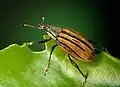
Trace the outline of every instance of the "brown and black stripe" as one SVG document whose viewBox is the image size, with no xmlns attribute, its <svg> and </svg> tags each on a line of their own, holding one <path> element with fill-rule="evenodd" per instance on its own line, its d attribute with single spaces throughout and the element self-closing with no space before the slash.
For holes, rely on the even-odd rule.
<svg viewBox="0 0 120 87">
<path fill-rule="evenodd" d="M 86 38 L 79 33 L 71 29 L 65 28 L 64 27 L 60 33 L 59 33 L 57 38 L 58 40 L 57 44 L 58 44 L 59 47 L 69 54 L 76 58 L 81 60 L 88 61 L 88 62 L 92 60 L 92 58 L 94 55 L 94 48 L 87 38 Z"/>
</svg>

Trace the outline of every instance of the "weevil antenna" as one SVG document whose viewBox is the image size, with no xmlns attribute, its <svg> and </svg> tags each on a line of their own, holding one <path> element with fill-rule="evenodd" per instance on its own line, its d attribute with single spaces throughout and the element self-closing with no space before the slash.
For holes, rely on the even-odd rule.
<svg viewBox="0 0 120 87">
<path fill-rule="evenodd" d="M 41 19 L 41 23 L 45 22 L 44 21 L 44 15 Z"/>
<path fill-rule="evenodd" d="M 32 25 L 26 24 L 22 24 L 24 25 L 20 25 L 26 27 L 37 28 L 37 27 Z"/>
</svg>

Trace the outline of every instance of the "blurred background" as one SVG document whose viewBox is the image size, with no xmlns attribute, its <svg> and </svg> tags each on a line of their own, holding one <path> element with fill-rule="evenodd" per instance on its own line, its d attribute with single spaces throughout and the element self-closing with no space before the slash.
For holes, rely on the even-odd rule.
<svg viewBox="0 0 120 87">
<path fill-rule="evenodd" d="M 1 12 L 0 13 L 0 50 L 1 50 L 6 47 L 13 43 L 20 44 L 24 42 L 31 41 L 42 40 L 44 32 L 37 29 L 24 27 L 20 27 L 20 25 L 25 23 L 32 24 L 36 25 L 40 23 L 40 20 L 43 15 L 45 18 L 45 23 L 49 24 L 63 28 L 68 27 L 73 29 L 79 32 L 88 38 L 97 42 L 102 45 L 102 46 L 107 48 L 111 55 L 120 58 L 119 51 L 119 36 L 118 18 L 119 14 L 118 1 L 116 0 L 110 2 L 109 0 L 32 0 L 34 1 L 26 0 L 1 0 L 0 5 Z M 33 51 L 39 51 L 43 49 L 43 45 L 39 44 L 41 45 L 34 45 L 30 47 Z"/>
</svg>

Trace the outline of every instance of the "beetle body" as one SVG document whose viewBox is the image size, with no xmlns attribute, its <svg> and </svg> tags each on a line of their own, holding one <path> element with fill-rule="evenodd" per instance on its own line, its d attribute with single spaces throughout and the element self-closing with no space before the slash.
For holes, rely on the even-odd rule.
<svg viewBox="0 0 120 87">
<path fill-rule="evenodd" d="M 92 45 L 89 41 L 90 40 L 88 40 L 80 34 L 78 32 L 71 30 L 73 29 L 63 28 L 61 32 L 59 33 L 57 39 L 58 37 L 59 43 L 58 41 L 58 46 L 66 52 L 75 58 L 88 62 L 90 62 L 92 59 L 94 55 L 94 49 Z"/>
<path fill-rule="evenodd" d="M 91 61 L 93 57 L 95 52 L 94 53 L 94 48 L 87 38 L 86 38 L 83 36 L 78 32 L 68 28 L 63 28 L 55 27 L 51 25 L 39 24 L 38 28 L 41 29 L 45 30 L 49 36 L 55 40 L 56 40 L 56 42 L 61 49 L 75 58 L 88 62 L 90 62 Z"/>
</svg>

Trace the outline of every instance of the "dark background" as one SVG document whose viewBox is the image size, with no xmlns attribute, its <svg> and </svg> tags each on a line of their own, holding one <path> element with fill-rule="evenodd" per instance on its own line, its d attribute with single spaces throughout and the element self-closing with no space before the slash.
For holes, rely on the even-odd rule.
<svg viewBox="0 0 120 87">
<path fill-rule="evenodd" d="M 40 19 L 43 15 L 45 18 L 45 23 L 60 27 L 68 27 L 80 32 L 89 39 L 94 40 L 99 43 L 103 46 L 107 48 L 111 55 L 120 58 L 119 51 L 119 34 L 120 34 L 119 30 L 119 26 L 120 24 L 118 24 L 119 18 L 118 20 L 119 14 L 119 4 L 117 0 L 112 1 L 106 0 L 32 0 L 34 1 L 26 0 L 19 0 L 21 1 L 15 0 L 5 0 L 0 2 L 0 20 L 0 50 L 1 50 L 6 47 L 13 43 L 20 44 L 24 42 L 29 41 L 39 40 L 43 39 L 42 34 L 45 34 L 37 29 L 22 27 L 20 27 L 21 24 L 26 23 L 33 24 L 35 25 L 40 23 Z M 31 48 L 32 50 L 37 51 L 41 50 L 43 45 L 33 45 Z"/>
</svg>

